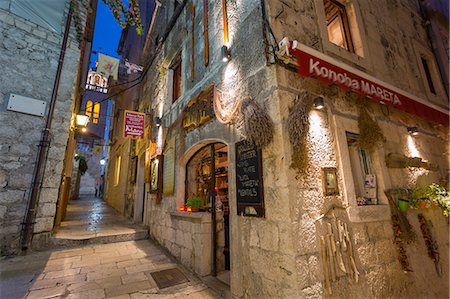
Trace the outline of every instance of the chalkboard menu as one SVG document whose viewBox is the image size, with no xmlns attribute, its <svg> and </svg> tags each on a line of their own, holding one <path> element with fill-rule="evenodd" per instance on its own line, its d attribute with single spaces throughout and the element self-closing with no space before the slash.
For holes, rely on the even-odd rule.
<svg viewBox="0 0 450 299">
<path fill-rule="evenodd" d="M 237 203 L 237 211 L 238 215 L 260 217 L 264 217 L 263 179 L 262 176 L 262 154 L 260 149 L 254 144 L 245 140 L 236 143 L 236 181 Z"/>
</svg>

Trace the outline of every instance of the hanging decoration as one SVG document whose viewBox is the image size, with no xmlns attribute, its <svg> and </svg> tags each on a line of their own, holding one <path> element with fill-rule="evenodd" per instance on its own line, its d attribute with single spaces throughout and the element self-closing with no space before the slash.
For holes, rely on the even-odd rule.
<svg viewBox="0 0 450 299">
<path fill-rule="evenodd" d="M 247 140 L 255 143 L 257 147 L 263 148 L 269 144 L 273 140 L 274 126 L 273 122 L 270 117 L 256 102 L 256 101 L 249 97 L 245 97 L 242 101 L 240 105 L 240 111 L 242 115 L 243 123 L 242 129 L 244 135 Z"/>
<path fill-rule="evenodd" d="M 232 108 L 230 109 L 225 109 L 223 104 L 221 100 L 221 98 L 224 94 L 224 92 L 219 90 L 216 86 L 214 89 L 214 95 L 213 99 L 214 99 L 213 105 L 215 114 L 218 121 L 224 124 L 229 124 L 235 121 L 236 118 L 240 109 L 241 101 L 242 100 L 236 100 Z"/>
<path fill-rule="evenodd" d="M 122 28 L 126 28 L 128 26 L 136 26 L 136 32 L 139 36 L 143 34 L 143 25 L 141 20 L 138 0 L 129 0 L 129 7 L 127 8 L 125 3 L 120 0 L 102 0 L 108 7 L 112 13 L 114 17 Z"/>
<path fill-rule="evenodd" d="M 307 144 L 306 140 L 309 129 L 309 113 L 312 108 L 312 98 L 308 92 L 305 92 L 295 98 L 295 102 L 289 113 L 287 120 L 287 125 L 289 137 L 292 147 L 291 167 L 294 169 L 300 174 L 306 173 L 308 162 Z"/>
<path fill-rule="evenodd" d="M 439 264 L 440 258 L 437 242 L 434 237 L 433 235 L 432 228 L 433 228 L 432 223 L 425 218 L 422 214 L 418 214 L 418 219 L 420 224 L 420 228 L 425 242 L 426 248 L 427 246 L 428 255 L 433 261 L 435 264 L 436 271 L 438 275 L 438 276 L 442 276 L 442 269 L 440 263 Z"/>
<path fill-rule="evenodd" d="M 398 194 L 398 190 L 392 190 L 385 193 L 389 201 L 394 237 L 394 242 L 397 248 L 398 261 L 399 261 L 401 265 L 404 272 L 412 272 L 405 247 L 405 243 L 412 243 L 415 239 L 415 234 L 412 227 L 407 219 L 405 214 L 401 212 L 396 202 L 395 198 Z"/>
<path fill-rule="evenodd" d="M 359 138 L 358 142 L 360 147 L 370 152 L 373 151 L 376 146 L 379 142 L 383 142 L 385 139 L 379 126 L 371 117 L 368 112 L 365 104 L 361 104 L 359 107 L 359 111 L 358 126 L 360 131 Z M 363 100 L 362 103 L 366 103 Z"/>
<path fill-rule="evenodd" d="M 333 207 L 315 221 L 321 220 L 323 231 L 326 233 L 320 236 L 322 262 L 325 279 L 325 287 L 329 295 L 332 295 L 331 283 L 337 281 L 339 277 L 350 276 L 356 284 L 358 283 L 360 274 L 356 266 L 352 242 L 349 230 L 347 224 L 344 220 L 337 219 Z M 331 211 L 331 216 L 326 214 Z M 327 218 L 327 220 L 322 220 L 322 218 Z"/>
</svg>

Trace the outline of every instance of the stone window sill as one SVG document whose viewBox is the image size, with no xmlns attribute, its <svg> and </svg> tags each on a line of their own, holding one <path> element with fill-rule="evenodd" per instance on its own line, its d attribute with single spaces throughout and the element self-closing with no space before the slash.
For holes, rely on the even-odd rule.
<svg viewBox="0 0 450 299">
<path fill-rule="evenodd" d="M 389 221 L 391 218 L 390 208 L 389 205 L 368 205 L 366 206 L 351 206 L 347 208 L 348 215 L 351 222 L 368 222 L 385 221 Z"/>
<path fill-rule="evenodd" d="M 202 220 L 200 221 L 204 223 L 208 222 L 211 222 L 211 214 L 208 212 L 180 212 L 176 211 L 170 213 L 171 217 L 178 218 L 182 218 L 188 221 L 195 221 Z"/>
</svg>

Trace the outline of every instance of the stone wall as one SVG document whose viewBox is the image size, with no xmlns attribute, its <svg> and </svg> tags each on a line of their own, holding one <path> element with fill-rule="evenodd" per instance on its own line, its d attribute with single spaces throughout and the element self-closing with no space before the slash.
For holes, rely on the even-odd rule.
<svg viewBox="0 0 450 299">
<path fill-rule="evenodd" d="M 189 249 L 181 235 L 191 236 L 193 226 L 172 216 L 178 206 L 184 203 L 185 166 L 189 158 L 201 147 L 212 142 L 222 142 L 228 145 L 231 252 L 231 292 L 235 298 L 316 298 L 327 297 L 320 240 L 327 232 L 327 223 L 333 223 L 334 219 L 347 223 L 356 267 L 359 272 L 358 282 L 345 273 L 339 273 L 330 286 L 335 297 L 445 297 L 448 293 L 448 269 L 443 269 L 441 278 L 437 276 L 433 263 L 428 257 L 418 224 L 417 215 L 420 211 L 433 223 L 443 268 L 448 264 L 448 228 L 440 210 L 410 211 L 407 216 L 417 235 L 416 241 L 406 247 L 414 272 L 404 274 L 397 259 L 389 205 L 384 191 L 391 188 L 412 187 L 420 175 L 424 183 L 435 181 L 448 172 L 448 161 L 440 153 L 448 153 L 447 130 L 393 109 L 383 110 L 376 104 L 368 102 L 367 107 L 371 116 L 378 122 L 387 140 L 374 152 L 374 167 L 377 174 L 379 205 L 361 207 L 356 205 L 356 198 L 345 136 L 345 130 L 358 133 L 357 121 L 358 111 L 355 97 L 333 86 L 324 86 L 314 79 L 300 79 L 295 71 L 283 67 L 266 65 L 260 4 L 253 1 L 228 2 L 231 60 L 226 64 L 221 64 L 219 51 L 222 44 L 222 28 L 221 1 L 211 1 L 209 8 L 210 63 L 208 67 L 203 66 L 202 11 L 200 1 L 195 1 L 195 76 L 192 82 L 190 76 L 191 66 L 190 17 L 189 10 L 185 8 L 144 80 L 140 111 L 150 108 L 163 114 L 163 137 L 177 136 L 175 191 L 174 196 L 165 196 L 160 204 L 155 204 L 155 194 L 147 194 L 145 222 L 150 228 L 150 235 L 167 248 L 186 265 L 196 270 L 194 262 L 198 253 Z M 180 137 L 174 127 L 186 103 L 212 83 L 218 88 L 223 105 L 230 110 L 240 98 L 249 95 L 268 112 L 275 125 L 274 140 L 263 151 L 263 166 L 265 218 L 237 216 L 235 181 L 235 159 L 234 144 L 243 138 L 238 124 L 224 125 L 214 120 Z M 286 35 L 337 58 L 342 51 L 323 45 L 314 1 L 266 1 L 269 5 L 270 22 L 278 40 Z M 309 157 L 308 176 L 298 175 L 291 167 L 292 148 L 288 138 L 286 121 L 296 96 L 308 91 L 313 95 L 324 95 L 327 107 L 324 111 L 312 111 L 309 116 L 310 126 L 306 139 Z M 379 50 L 365 52 L 365 58 L 352 60 L 352 55 L 344 54 L 343 61 L 395 85 L 405 76 L 409 78 L 397 86 L 414 94 L 425 95 L 424 90 L 419 90 L 417 65 L 410 65 L 398 72 L 381 54 L 377 40 L 381 39 L 381 29 L 389 32 L 387 39 L 397 35 L 379 23 L 380 29 L 376 33 L 362 28 L 364 44 Z M 388 169 L 385 164 L 385 155 L 392 151 L 410 156 L 418 154 L 409 148 L 410 141 L 405 128 L 411 125 L 419 126 L 424 133 L 414 140 L 420 156 L 440 166 L 438 171 L 425 173 L 416 169 Z M 170 81 L 163 70 L 168 68 L 180 50 L 183 62 L 182 96 L 173 105 L 170 100 Z M 325 167 L 337 168 L 339 195 L 324 196 L 321 169 Z M 403 44 L 392 48 L 396 61 L 409 62 L 412 58 L 406 58 L 399 52 Z M 405 17 L 402 7 L 415 9 L 403 1 L 394 4 L 395 12 Z M 385 6 L 366 10 L 378 15 L 386 11 Z M 431 290 L 423 285 L 429 281 L 425 277 L 430 278 L 437 287 Z M 412 29 L 404 29 L 412 39 Z M 159 142 L 160 151 L 164 144 L 164 137 Z M 362 3 L 354 11 L 363 11 Z M 391 30 L 400 26 L 389 24 Z"/>
<path fill-rule="evenodd" d="M 1 154 L 0 171 L 0 219 L 2 220 L 0 238 L 1 248 L 0 255 L 16 254 L 20 249 L 20 232 L 29 199 L 32 177 L 42 131 L 45 125 L 45 118 L 6 110 L 8 93 L 13 93 L 45 101 L 48 109 L 55 77 L 62 40 L 62 35 L 51 32 L 8 12 L 0 10 L 0 62 L 2 66 L 0 93 L 0 120 L 3 125 L 0 131 L 0 150 Z M 68 131 L 71 115 L 72 97 L 74 83 L 79 57 L 78 43 L 73 40 L 74 30 L 69 40 L 53 120 L 51 134 L 51 144 L 46 165 L 43 186 L 37 208 L 37 215 L 34 233 L 48 236 L 52 228 L 61 176 L 65 148 L 68 136 Z M 64 24 L 60 24 L 63 32 Z"/>
</svg>

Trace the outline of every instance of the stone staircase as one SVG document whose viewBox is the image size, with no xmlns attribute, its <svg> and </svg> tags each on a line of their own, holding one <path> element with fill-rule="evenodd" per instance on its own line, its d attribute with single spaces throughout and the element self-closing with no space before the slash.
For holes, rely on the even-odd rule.
<svg viewBox="0 0 450 299">
<path fill-rule="evenodd" d="M 50 240 L 51 247 L 75 247 L 92 244 L 101 244 L 148 239 L 148 228 L 142 225 L 133 223 L 121 215 L 99 198 L 91 196 L 86 196 L 69 202 L 65 219 Z"/>
</svg>

